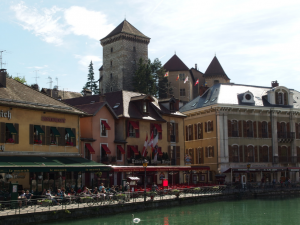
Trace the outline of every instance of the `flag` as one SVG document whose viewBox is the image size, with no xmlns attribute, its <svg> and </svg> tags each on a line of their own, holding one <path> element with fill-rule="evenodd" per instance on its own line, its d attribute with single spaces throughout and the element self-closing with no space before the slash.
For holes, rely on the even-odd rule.
<svg viewBox="0 0 300 225">
<path fill-rule="evenodd" d="M 188 80 L 188 76 L 187 76 L 184 81 L 185 84 Z"/>
<path fill-rule="evenodd" d="M 148 147 L 151 147 L 152 150 L 153 146 L 153 130 L 151 134 L 150 141 L 148 143 Z"/>
<path fill-rule="evenodd" d="M 164 77 L 168 77 L 169 75 L 167 71 L 164 76 Z"/>
<path fill-rule="evenodd" d="M 148 134 L 146 134 L 146 138 L 143 149 L 142 154 L 143 157 L 146 157 L 147 155 L 148 140 Z"/>
<path fill-rule="evenodd" d="M 157 134 L 153 141 L 153 147 L 152 151 L 154 155 L 154 161 L 157 161 L 158 149 L 158 134 Z"/>
<path fill-rule="evenodd" d="M 196 81 L 194 86 L 197 86 L 195 85 L 199 84 L 199 79 L 196 80 L 198 81 Z"/>
<path fill-rule="evenodd" d="M 176 79 L 177 82 L 179 79 L 179 73 Z"/>
</svg>

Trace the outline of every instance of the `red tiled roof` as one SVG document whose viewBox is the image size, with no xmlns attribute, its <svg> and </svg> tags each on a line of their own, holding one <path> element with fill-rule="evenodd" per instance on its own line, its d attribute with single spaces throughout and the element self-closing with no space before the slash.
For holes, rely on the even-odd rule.
<svg viewBox="0 0 300 225">
<path fill-rule="evenodd" d="M 189 70 L 189 69 L 177 55 L 176 54 L 170 58 L 164 65 L 165 66 L 163 66 L 166 71 L 184 71 Z"/>
</svg>

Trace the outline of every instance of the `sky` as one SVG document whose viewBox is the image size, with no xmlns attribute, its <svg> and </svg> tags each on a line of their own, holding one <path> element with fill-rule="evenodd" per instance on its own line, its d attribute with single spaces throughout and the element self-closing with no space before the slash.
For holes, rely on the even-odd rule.
<svg viewBox="0 0 300 225">
<path fill-rule="evenodd" d="M 204 73 L 215 54 L 232 83 L 262 86 L 271 86 L 271 81 L 277 80 L 280 85 L 300 91 L 299 85 L 300 75 L 300 0 L 279 1 L 259 0 L 209 0 L 153 0 L 149 1 L 143 0 L 50 0 L 0 0 L 0 51 L 4 51 L 2 55 L 3 66 L 11 76 L 24 76 L 28 84 L 38 83 L 39 87 L 49 88 L 51 84 L 49 77 L 52 78 L 52 87 L 57 84 L 61 90 L 80 92 L 87 80 L 88 68 L 91 59 L 94 65 L 95 79 L 99 78 L 99 69 L 103 63 L 102 48 L 99 40 L 103 38 L 122 22 L 124 18 L 144 34 L 151 38 L 148 53 L 151 60 L 158 58 L 164 65 L 175 53 L 190 68 L 197 64 L 200 71 Z"/>
</svg>

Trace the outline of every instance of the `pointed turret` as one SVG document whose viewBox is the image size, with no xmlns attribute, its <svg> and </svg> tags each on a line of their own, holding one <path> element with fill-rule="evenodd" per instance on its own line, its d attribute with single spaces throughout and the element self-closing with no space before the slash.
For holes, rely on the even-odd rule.
<svg viewBox="0 0 300 225">
<path fill-rule="evenodd" d="M 174 56 L 169 59 L 164 65 L 165 66 L 163 66 L 166 71 L 188 71 L 189 69 L 183 62 L 175 53 Z"/>
<path fill-rule="evenodd" d="M 229 83 L 230 79 L 225 72 L 222 67 L 219 61 L 215 55 L 213 59 L 214 60 L 212 60 L 204 74 L 205 80 L 208 86 L 210 87 L 217 83 Z"/>
</svg>

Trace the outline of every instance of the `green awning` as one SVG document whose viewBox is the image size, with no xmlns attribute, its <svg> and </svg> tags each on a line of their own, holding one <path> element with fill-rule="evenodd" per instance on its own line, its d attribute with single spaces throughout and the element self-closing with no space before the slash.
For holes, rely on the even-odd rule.
<svg viewBox="0 0 300 225">
<path fill-rule="evenodd" d="M 51 130 L 54 135 L 59 137 L 60 135 L 60 134 L 56 128 L 54 127 L 49 128 L 51 129 Z"/>
<path fill-rule="evenodd" d="M 12 123 L 6 123 L 6 127 L 7 127 L 11 134 L 17 134 L 17 132 L 15 128 Z"/>
<path fill-rule="evenodd" d="M 79 157 L 50 157 L 28 156 L 0 156 L 0 173 L 17 172 L 77 172 L 90 172 L 107 171 L 111 171 L 111 166 L 106 165 L 89 160 Z"/>
<path fill-rule="evenodd" d="M 34 127 L 38 132 L 38 134 L 45 134 L 45 133 L 42 128 L 38 125 L 34 125 Z"/>
<path fill-rule="evenodd" d="M 75 138 L 75 136 L 71 129 L 69 128 L 65 128 L 66 132 L 68 133 L 71 138 Z"/>
</svg>

